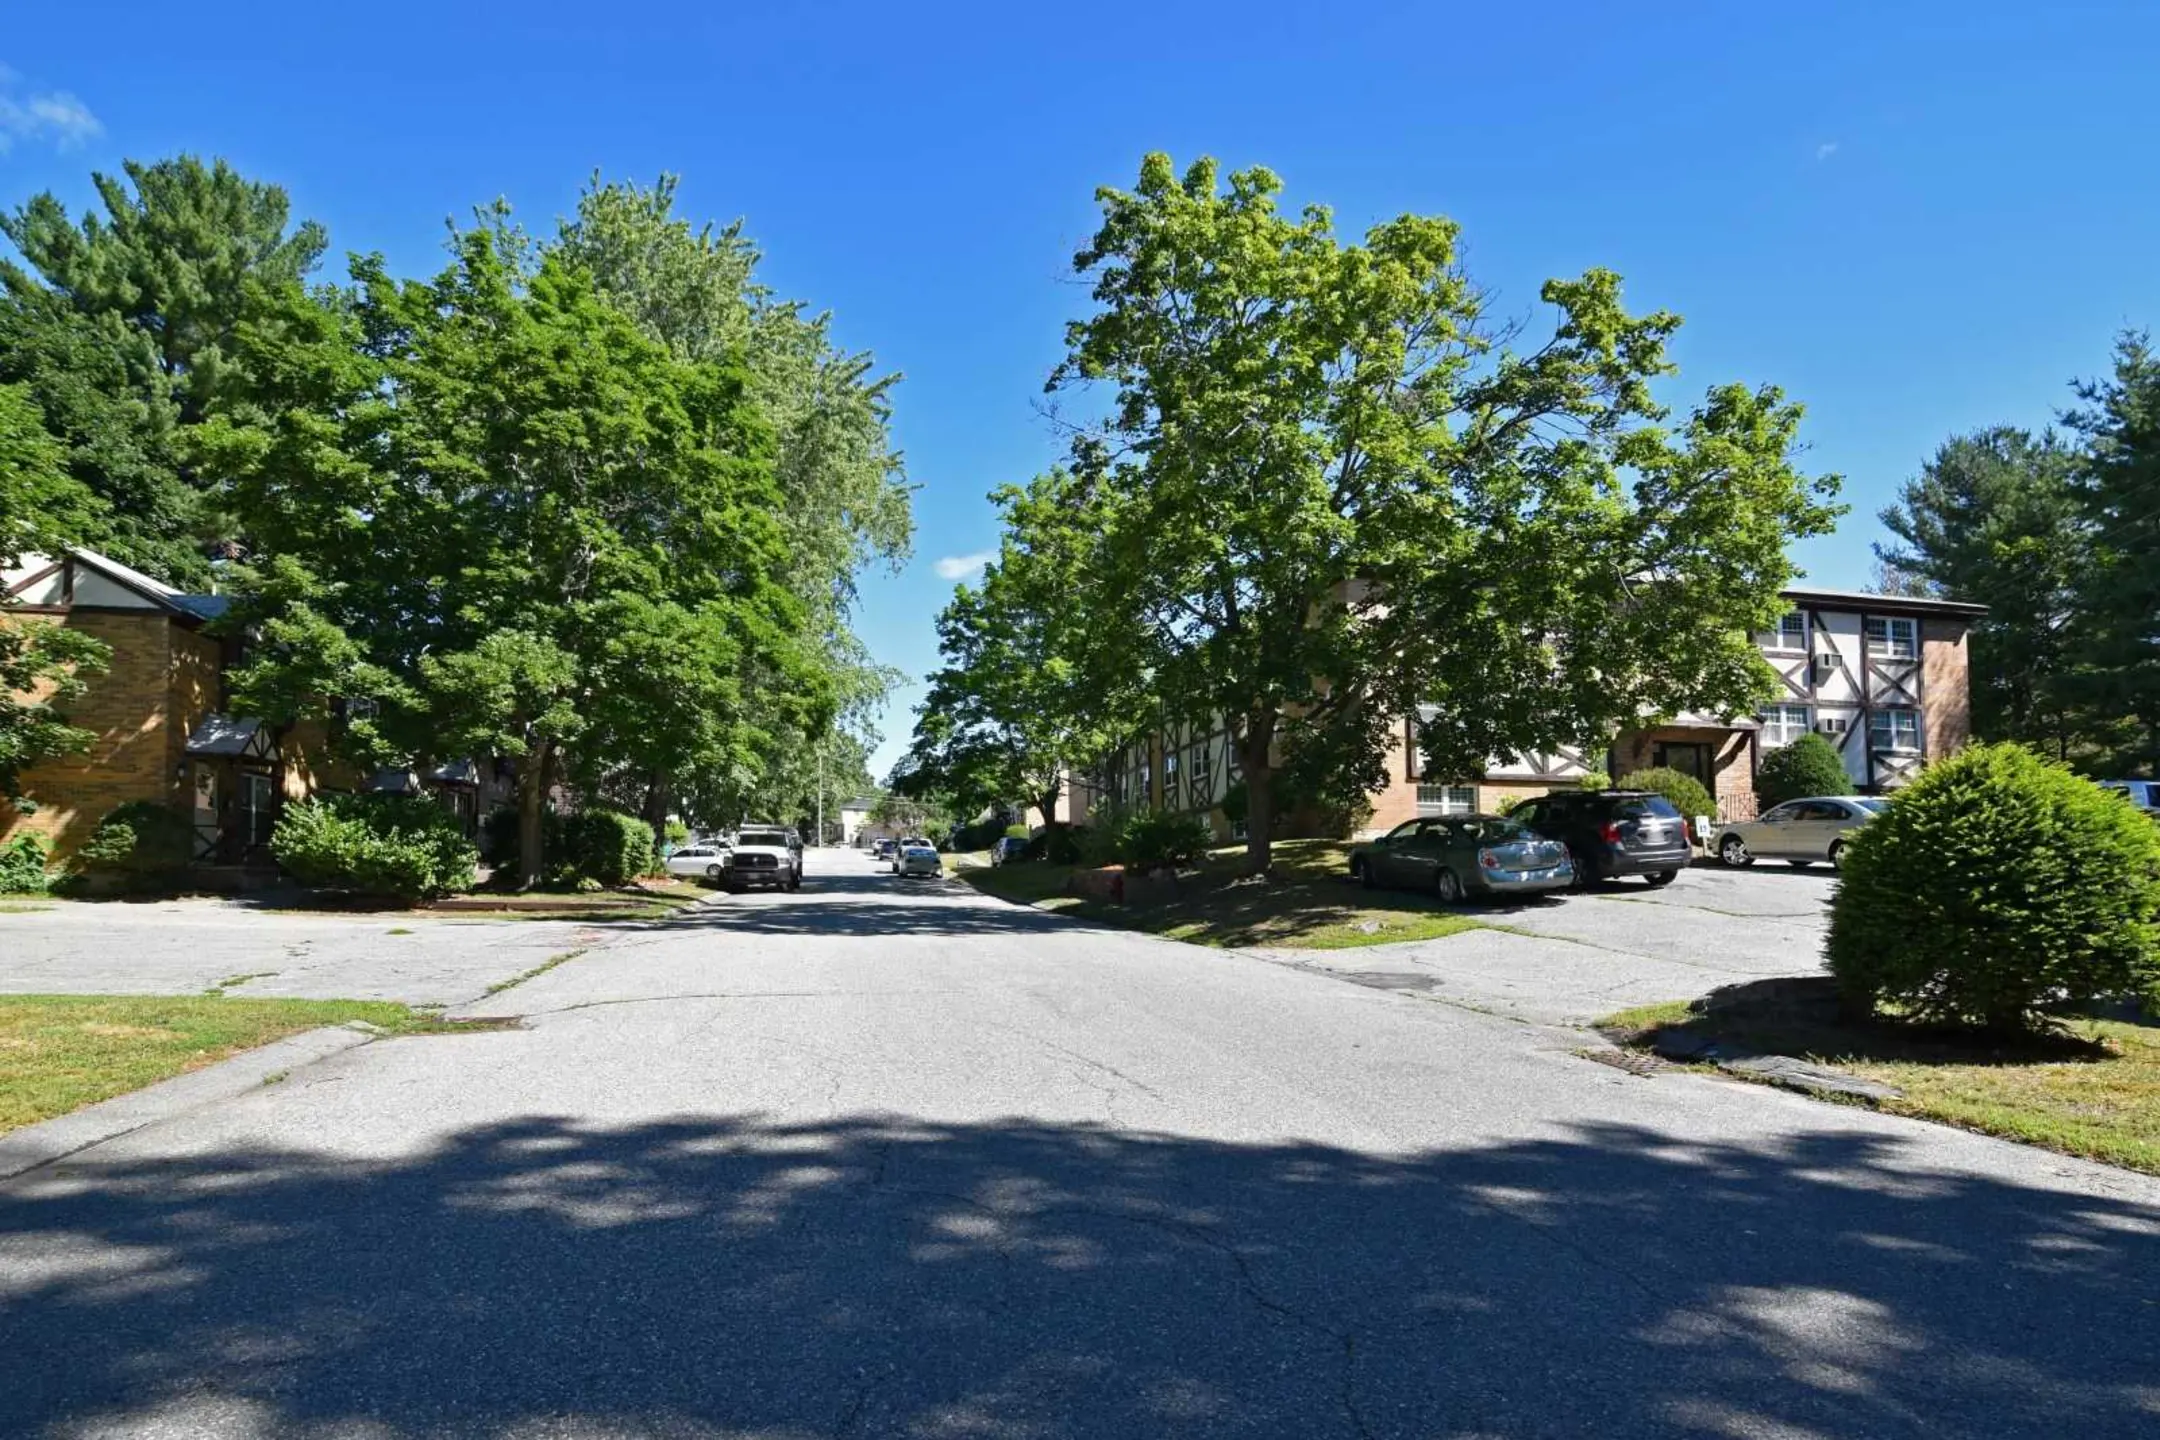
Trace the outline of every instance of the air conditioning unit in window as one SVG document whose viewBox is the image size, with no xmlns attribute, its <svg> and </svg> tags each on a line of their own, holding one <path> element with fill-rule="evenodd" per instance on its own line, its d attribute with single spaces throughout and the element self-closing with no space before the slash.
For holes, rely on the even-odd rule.
<svg viewBox="0 0 2160 1440">
<path fill-rule="evenodd" d="M 1837 735 L 1845 733 L 1848 727 L 1848 721 L 1843 718 L 1828 717 L 1819 720 L 1816 727 L 1819 732 L 1828 735 Z"/>
<path fill-rule="evenodd" d="M 1835 653 L 1819 653 L 1814 658 L 1814 665 L 1818 678 L 1832 674 L 1843 668 L 1843 657 Z"/>
</svg>

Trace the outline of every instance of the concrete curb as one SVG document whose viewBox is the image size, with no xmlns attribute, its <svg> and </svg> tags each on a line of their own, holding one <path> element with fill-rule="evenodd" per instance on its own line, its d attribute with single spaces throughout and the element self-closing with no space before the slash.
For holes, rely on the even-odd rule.
<svg viewBox="0 0 2160 1440">
<path fill-rule="evenodd" d="M 262 1085 L 268 1077 L 297 1069 L 371 1042 L 385 1032 L 361 1020 L 296 1033 L 213 1065 L 0 1136 L 0 1183 L 118 1137 L 211 1104 L 232 1099 Z"/>
</svg>

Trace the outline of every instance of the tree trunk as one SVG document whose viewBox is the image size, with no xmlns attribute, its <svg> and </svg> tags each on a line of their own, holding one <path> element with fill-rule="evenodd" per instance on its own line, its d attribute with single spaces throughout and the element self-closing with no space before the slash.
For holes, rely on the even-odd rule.
<svg viewBox="0 0 2160 1440">
<path fill-rule="evenodd" d="M 544 813 L 547 791 L 547 773 L 553 749 L 543 741 L 528 754 L 519 771 L 519 864 L 518 889 L 525 890 L 535 887 L 544 872 Z"/>
<path fill-rule="evenodd" d="M 1270 711 L 1248 717 L 1240 742 L 1240 760 L 1246 792 L 1246 874 L 1265 875 L 1271 869 L 1274 814 L 1272 744 L 1275 716 Z"/>
<path fill-rule="evenodd" d="M 671 802 L 671 791 L 668 774 L 656 770 L 650 776 L 642 816 L 652 829 L 654 836 L 654 852 L 657 856 L 666 842 L 668 813 Z"/>
</svg>

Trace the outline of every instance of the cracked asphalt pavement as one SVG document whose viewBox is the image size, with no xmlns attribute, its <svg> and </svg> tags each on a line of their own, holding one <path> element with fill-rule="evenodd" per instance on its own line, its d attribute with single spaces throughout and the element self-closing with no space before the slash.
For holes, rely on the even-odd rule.
<svg viewBox="0 0 2160 1440">
<path fill-rule="evenodd" d="M 1690 1074 L 1641 1079 L 1576 1057 L 1582 1036 L 1280 963 L 1083 926 L 815 851 L 804 891 L 724 900 L 657 928 L 624 932 L 465 1013 L 524 1017 L 523 1028 L 372 1043 L 0 1185 L 0 1434 L 30 1436 L 957 1436 L 2148 1436 L 2160 1427 L 2160 1182 L 1981 1137 Z"/>
</svg>

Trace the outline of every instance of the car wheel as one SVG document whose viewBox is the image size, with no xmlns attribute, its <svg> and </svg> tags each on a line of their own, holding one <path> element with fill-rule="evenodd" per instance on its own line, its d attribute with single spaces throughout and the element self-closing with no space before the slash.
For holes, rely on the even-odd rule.
<svg viewBox="0 0 2160 1440">
<path fill-rule="evenodd" d="M 1829 849 L 1827 857 L 1830 864 L 1835 868 L 1842 868 L 1842 858 L 1845 848 L 1845 842 L 1840 840 L 1834 842 Z"/>
<path fill-rule="evenodd" d="M 1719 845 L 1719 859 L 1724 865 L 1737 868 L 1753 865 L 1754 859 L 1742 837 L 1735 835 L 1726 835 Z"/>
<path fill-rule="evenodd" d="M 1374 888 L 1375 883 L 1369 868 L 1363 858 L 1352 860 L 1350 867 L 1350 875 L 1353 881 L 1368 889 Z"/>
<path fill-rule="evenodd" d="M 708 867 L 706 871 L 707 878 L 717 882 L 724 878 L 723 867 L 716 864 Z"/>
<path fill-rule="evenodd" d="M 1435 897 L 1443 904 L 1453 905 L 1461 902 L 1464 897 L 1463 886 L 1453 871 L 1443 867 L 1436 872 L 1433 885 Z"/>
<path fill-rule="evenodd" d="M 1650 874 L 1646 877 L 1648 885 L 1652 888 L 1660 888 L 1669 884 L 1675 879 L 1678 871 L 1664 871 Z"/>
</svg>

